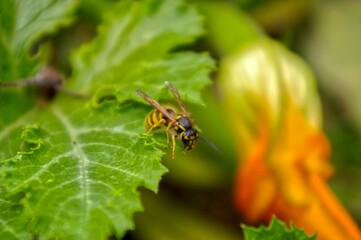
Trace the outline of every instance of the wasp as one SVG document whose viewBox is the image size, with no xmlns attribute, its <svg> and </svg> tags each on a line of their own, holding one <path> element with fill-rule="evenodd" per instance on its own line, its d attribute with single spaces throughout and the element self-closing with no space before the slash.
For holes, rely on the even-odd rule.
<svg viewBox="0 0 361 240">
<path fill-rule="evenodd" d="M 156 101 L 150 97 L 142 91 L 138 89 L 136 90 L 139 95 L 148 103 L 155 108 L 148 114 L 144 122 L 144 126 L 148 134 L 154 129 L 162 127 L 166 127 L 167 143 L 169 148 L 169 136 L 171 135 L 173 147 L 172 156 L 173 160 L 175 157 L 175 139 L 179 137 L 182 141 L 184 146 L 183 149 L 187 151 L 193 149 L 197 143 L 198 139 L 203 141 L 207 143 L 219 152 L 223 152 L 219 148 L 212 143 L 205 139 L 199 136 L 199 132 L 194 128 L 194 125 L 177 89 L 169 82 L 165 82 L 165 84 L 176 100 L 183 112 L 178 114 L 176 109 L 170 106 L 162 106 Z"/>
</svg>

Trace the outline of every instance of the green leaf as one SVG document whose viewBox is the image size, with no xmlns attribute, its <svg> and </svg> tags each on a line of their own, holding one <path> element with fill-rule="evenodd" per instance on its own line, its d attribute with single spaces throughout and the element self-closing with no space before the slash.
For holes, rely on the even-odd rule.
<svg viewBox="0 0 361 240">
<path fill-rule="evenodd" d="M 56 31 L 61 27 L 70 23 L 77 1 L 67 0 L 63 1 L 59 0 L 52 0 L 42 1 L 38 0 L 30 1 L 19 1 L 9 0 L 7 1 L 0 1 L 0 82 L 17 80 L 21 78 L 32 77 L 46 64 L 46 49 L 42 46 L 42 52 L 38 52 L 34 57 L 34 47 L 41 38 Z M 19 141 L 6 141 L 6 139 L 15 139 L 20 135 L 20 131 L 13 131 L 18 126 L 26 123 L 27 114 L 34 105 L 36 100 L 34 94 L 28 91 L 12 89 L 8 90 L 0 89 L 0 159 L 5 159 L 13 156 L 16 152 Z"/>
<path fill-rule="evenodd" d="M 142 100 L 134 91 L 139 88 L 155 98 L 161 96 L 160 89 L 165 88 L 164 81 L 170 81 L 175 85 L 186 100 L 199 103 L 201 101 L 199 91 L 210 80 L 206 76 L 214 66 L 212 59 L 206 54 L 197 54 L 189 52 L 169 52 L 176 46 L 180 44 L 188 44 L 202 33 L 201 22 L 201 17 L 197 15 L 194 9 L 177 0 L 171 1 L 153 1 L 138 2 L 122 1 L 111 14 L 107 15 L 104 24 L 99 27 L 99 33 L 96 39 L 90 43 L 82 46 L 74 55 L 73 62 L 75 70 L 73 77 L 74 83 L 74 89 L 84 93 L 92 93 L 99 88 L 99 84 L 115 85 L 114 92 L 120 102 L 130 99 Z M 143 84 L 147 82 L 152 84 Z"/>
<path fill-rule="evenodd" d="M 45 63 L 45 54 L 37 49 L 40 46 L 33 46 L 44 36 L 55 32 L 61 27 L 70 23 L 72 19 L 72 15 L 77 1 L 69 0 L 48 0 L 44 1 L 40 0 L 29 1 L 13 0 L 2 1 L 0 3 L 0 45 L 0 82 L 7 81 L 11 81 L 27 77 L 34 76 Z"/>
<path fill-rule="evenodd" d="M 63 99 L 45 109 L 36 109 L 32 118 L 27 121 L 39 126 L 30 126 L 23 129 L 21 151 L 16 157 L 6 161 L 0 173 L 6 175 L 5 181 L 11 193 L 25 191 L 27 195 L 24 203 L 26 217 L 37 217 L 32 226 L 35 230 L 47 239 L 55 236 L 61 239 L 101 239 L 112 234 L 113 228 L 119 236 L 126 230 L 133 227 L 131 216 L 134 211 L 138 211 L 142 209 L 138 198 L 140 194 L 135 190 L 140 186 L 144 186 L 156 192 L 161 175 L 167 170 L 159 162 L 163 153 L 151 144 L 146 144 L 150 139 L 138 139 L 138 135 L 142 130 L 144 117 L 147 113 L 147 109 L 138 104 L 127 105 L 120 108 L 114 103 L 104 103 L 101 108 L 93 109 L 81 100 Z"/>
<path fill-rule="evenodd" d="M 45 63 L 45 54 L 39 52 L 34 56 L 34 44 L 41 38 L 47 34 L 52 33 L 62 26 L 70 22 L 72 13 L 75 7 L 76 1 L 17 1 L 10 0 L 6 1 L 0 1 L 0 82 L 11 81 L 35 75 L 35 74 Z M 35 102 L 34 95 L 27 91 L 25 96 L 25 91 L 17 90 L 6 90 L 0 89 L 0 160 L 6 159 L 14 155 L 19 147 L 19 137 L 21 133 L 21 125 L 25 124 Z M 20 217 L 22 212 L 23 207 L 19 202 L 22 198 L 23 194 L 19 193 L 12 196 L 7 196 L 6 189 L 0 185 L 0 239 L 30 239 L 31 234 L 26 231 L 27 222 Z"/>
<path fill-rule="evenodd" d="M 303 230 L 296 228 L 292 222 L 290 230 L 286 226 L 286 224 L 280 221 L 274 216 L 273 216 L 269 227 L 263 226 L 256 228 L 248 226 L 242 224 L 242 228 L 244 233 L 245 240 L 271 240 L 275 239 L 280 240 L 316 240 L 316 235 L 308 236 Z"/>
<path fill-rule="evenodd" d="M 132 217 L 133 213 L 142 209 L 137 188 L 142 186 L 157 192 L 159 179 L 167 170 L 159 163 L 163 152 L 157 148 L 166 141 L 159 144 L 153 140 L 151 136 L 138 134 L 144 133 L 143 124 L 145 117 L 152 108 L 142 100 L 142 104 L 126 100 L 140 99 L 134 90 L 139 87 L 153 97 L 161 96 L 159 90 L 165 80 L 171 80 L 186 99 L 201 103 L 198 90 L 211 80 L 206 76 L 213 67 L 213 61 L 205 54 L 172 51 L 178 46 L 191 43 L 202 31 L 200 17 L 193 9 L 179 1 L 148 0 L 140 2 L 124 1 L 112 9 L 101 26 L 97 37 L 74 53 L 73 58 L 73 75 L 70 84 L 77 91 L 95 95 L 91 100 L 77 99 L 62 93 L 50 102 L 38 101 L 39 96 L 29 89 L 22 90 L 0 89 L 0 103 L 6 103 L 0 110 L 0 156 L 2 160 L 0 172 L 2 184 L 6 187 L 10 197 L 23 193 L 21 213 L 17 213 L 17 221 L 29 223 L 26 227 L 20 224 L 10 228 L 18 232 L 28 230 L 44 239 L 54 238 L 63 239 L 103 239 L 115 233 L 118 237 L 123 236 L 126 230 L 134 228 Z M 116 101 L 108 101 L 116 94 L 119 102 L 125 102 L 120 107 Z M 157 35 L 151 41 L 148 37 L 153 33 Z M 0 219 L 7 220 L 7 216 L 0 214 Z M 28 69 L 25 75 L 32 75 L 32 70 Z"/>
<path fill-rule="evenodd" d="M 11 89 L 3 90 L 5 89 L 0 89 L 0 155 L 0 159 L 6 159 L 12 157 L 18 150 L 20 142 L 21 128 L 22 125 L 26 124 L 28 116 L 32 114 L 31 110 L 34 106 L 35 102 L 34 96 L 26 96 L 23 91 Z"/>
<path fill-rule="evenodd" d="M 16 240 L 23 239 L 31 239 L 31 234 L 23 230 L 26 228 L 27 222 L 18 217 L 22 214 L 22 205 L 19 204 L 19 201 L 23 198 L 23 194 L 17 194 L 11 197 L 6 197 L 7 195 L 5 188 L 2 185 L 0 188 L 0 211 L 1 215 L 0 222 L 0 239 L 12 240 L 18 239 Z"/>
</svg>

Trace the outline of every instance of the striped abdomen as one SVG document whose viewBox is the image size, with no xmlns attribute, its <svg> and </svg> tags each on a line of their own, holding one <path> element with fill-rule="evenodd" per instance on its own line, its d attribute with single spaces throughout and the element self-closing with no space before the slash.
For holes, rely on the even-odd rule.
<svg viewBox="0 0 361 240">
<path fill-rule="evenodd" d="M 170 120 L 165 117 L 164 116 L 161 112 L 156 109 L 153 109 L 147 116 L 144 123 L 144 126 L 147 131 L 154 125 L 160 121 L 160 120 L 165 119 L 166 122 L 157 126 L 156 128 L 160 127 L 167 126 L 170 121 Z M 173 116 L 175 115 L 175 111 L 171 108 L 165 108 L 167 112 L 168 112 Z"/>
</svg>

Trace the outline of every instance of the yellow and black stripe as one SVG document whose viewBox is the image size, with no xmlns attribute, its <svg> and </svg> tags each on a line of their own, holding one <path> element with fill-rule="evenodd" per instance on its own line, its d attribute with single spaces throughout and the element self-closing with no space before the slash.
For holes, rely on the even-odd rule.
<svg viewBox="0 0 361 240">
<path fill-rule="evenodd" d="M 153 109 L 147 116 L 144 123 L 144 126 L 147 131 L 154 125 L 158 122 L 164 118 L 163 114 L 159 111 L 157 109 Z M 164 124 L 161 124 L 156 127 L 156 128 L 164 126 Z"/>
</svg>

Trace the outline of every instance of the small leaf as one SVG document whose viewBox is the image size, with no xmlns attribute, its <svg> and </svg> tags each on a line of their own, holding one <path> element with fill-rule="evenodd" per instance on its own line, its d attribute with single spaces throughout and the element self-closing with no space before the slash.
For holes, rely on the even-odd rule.
<svg viewBox="0 0 361 240">
<path fill-rule="evenodd" d="M 244 233 L 245 240 L 271 240 L 275 239 L 280 240 L 316 240 L 316 235 L 311 236 L 307 236 L 307 235 L 304 231 L 299 229 L 292 224 L 291 225 L 291 229 L 286 228 L 286 224 L 280 221 L 274 216 L 273 216 L 269 227 L 262 226 L 258 228 L 250 227 L 242 224 L 242 228 Z"/>
</svg>

